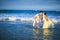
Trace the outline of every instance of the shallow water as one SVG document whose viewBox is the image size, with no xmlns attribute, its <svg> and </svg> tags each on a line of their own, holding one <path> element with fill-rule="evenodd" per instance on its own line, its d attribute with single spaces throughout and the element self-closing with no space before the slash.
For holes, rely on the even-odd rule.
<svg viewBox="0 0 60 40">
<path fill-rule="evenodd" d="M 37 28 L 33 28 L 32 24 L 33 26 L 33 19 L 34 15 L 38 14 L 34 12 L 35 13 L 1 13 L 0 16 L 0 40 L 60 40 L 60 12 L 55 12 L 51 11 L 53 12 L 47 12 L 47 16 L 52 19 L 56 20 L 57 22 L 54 26 L 54 30 L 53 28 L 47 29 Z"/>
<path fill-rule="evenodd" d="M 60 40 L 60 28 L 56 28 L 52 29 L 54 28 L 48 29 L 37 28 L 33 28 L 32 24 L 30 23 L 31 24 L 27 25 L 29 23 L 16 22 L 9 21 L 11 22 L 7 21 L 1 21 L 0 24 L 0 40 Z"/>
</svg>

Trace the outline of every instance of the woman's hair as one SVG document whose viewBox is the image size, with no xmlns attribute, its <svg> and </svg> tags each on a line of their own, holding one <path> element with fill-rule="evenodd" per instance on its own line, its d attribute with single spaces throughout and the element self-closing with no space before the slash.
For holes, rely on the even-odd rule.
<svg viewBox="0 0 60 40">
<path fill-rule="evenodd" d="M 46 12 L 42 12 L 44 13 L 45 16 L 46 14 Z"/>
</svg>

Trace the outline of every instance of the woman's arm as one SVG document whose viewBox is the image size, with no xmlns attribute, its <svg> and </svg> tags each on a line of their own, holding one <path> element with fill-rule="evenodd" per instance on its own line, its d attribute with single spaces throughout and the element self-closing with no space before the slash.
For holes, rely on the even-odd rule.
<svg viewBox="0 0 60 40">
<path fill-rule="evenodd" d="M 44 16 L 44 17 L 48 22 L 49 18 L 45 15 Z"/>
</svg>

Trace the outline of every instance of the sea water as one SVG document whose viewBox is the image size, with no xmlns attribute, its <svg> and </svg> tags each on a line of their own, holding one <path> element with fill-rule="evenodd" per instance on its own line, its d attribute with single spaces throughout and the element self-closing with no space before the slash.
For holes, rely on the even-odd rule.
<svg viewBox="0 0 60 40">
<path fill-rule="evenodd" d="M 54 28 L 47 29 L 37 28 L 33 28 L 33 19 L 34 15 L 38 14 L 34 12 L 32 13 L 28 12 L 27 14 L 26 12 L 20 13 L 0 13 L 0 40 L 60 40 L 60 12 L 58 11 L 46 11 L 48 17 L 52 19 L 53 20 L 58 21 L 54 24 Z"/>
</svg>

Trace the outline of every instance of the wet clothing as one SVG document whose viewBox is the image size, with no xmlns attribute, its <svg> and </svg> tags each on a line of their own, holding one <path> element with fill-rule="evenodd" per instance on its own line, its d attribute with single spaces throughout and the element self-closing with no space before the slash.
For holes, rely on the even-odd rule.
<svg viewBox="0 0 60 40">
<path fill-rule="evenodd" d="M 43 16 L 39 16 L 41 15 L 39 14 L 34 15 L 37 17 L 36 20 L 36 25 L 35 26 L 39 28 L 43 26 Z"/>
</svg>

